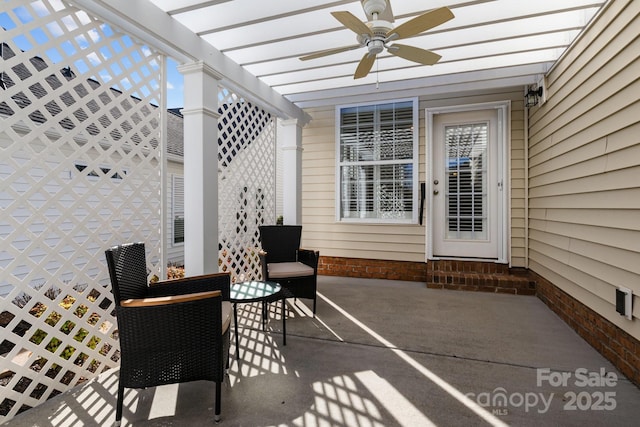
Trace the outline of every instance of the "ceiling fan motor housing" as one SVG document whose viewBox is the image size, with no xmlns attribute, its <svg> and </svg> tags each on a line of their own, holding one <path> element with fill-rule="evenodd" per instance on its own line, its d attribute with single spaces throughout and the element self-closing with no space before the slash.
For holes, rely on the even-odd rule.
<svg viewBox="0 0 640 427">
<path fill-rule="evenodd" d="M 391 31 L 394 27 L 390 22 L 382 20 L 374 20 L 367 24 L 371 29 L 375 38 L 380 38 L 384 39 L 389 31 Z"/>
<path fill-rule="evenodd" d="M 380 53 L 383 49 L 384 45 L 387 41 L 385 36 L 393 29 L 393 25 L 390 22 L 382 20 L 377 20 L 366 23 L 371 29 L 373 36 L 368 36 L 358 35 L 357 39 L 360 44 L 369 48 L 369 52 L 373 53 L 373 49 L 380 51 L 374 53 Z"/>
</svg>

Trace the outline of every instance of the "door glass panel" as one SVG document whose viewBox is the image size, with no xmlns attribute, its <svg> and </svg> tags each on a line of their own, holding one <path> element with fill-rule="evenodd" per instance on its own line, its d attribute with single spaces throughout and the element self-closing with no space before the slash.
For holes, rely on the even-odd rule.
<svg viewBox="0 0 640 427">
<path fill-rule="evenodd" d="M 446 227 L 445 238 L 455 240 L 488 240 L 487 219 L 487 172 L 486 167 L 488 131 L 488 123 L 472 123 L 449 126 L 445 126 L 445 144 L 446 156 L 445 173 Z"/>
</svg>

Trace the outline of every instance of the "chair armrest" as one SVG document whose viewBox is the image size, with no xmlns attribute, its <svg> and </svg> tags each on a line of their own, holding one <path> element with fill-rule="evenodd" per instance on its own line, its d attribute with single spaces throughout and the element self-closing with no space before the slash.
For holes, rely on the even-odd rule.
<svg viewBox="0 0 640 427">
<path fill-rule="evenodd" d="M 298 249 L 297 253 L 298 261 L 313 268 L 317 271 L 318 262 L 319 258 L 319 251 L 310 250 L 304 249 Z"/>
<path fill-rule="evenodd" d="M 150 297 L 158 297 L 165 296 L 189 294 L 220 290 L 222 295 L 222 299 L 226 301 L 230 300 L 230 273 L 217 273 L 213 274 L 186 277 L 178 279 L 160 281 L 149 286 L 148 292 Z"/>
<path fill-rule="evenodd" d="M 181 303 L 195 301 L 213 297 L 221 297 L 221 291 L 217 290 L 215 291 L 211 291 L 180 295 L 163 296 L 150 298 L 136 299 L 129 299 L 121 301 L 120 304 L 123 307 L 150 307 L 164 305 Z"/>
<path fill-rule="evenodd" d="M 193 295 L 152 299 L 161 305 L 151 305 L 148 298 L 138 301 L 131 301 L 129 306 L 117 305 L 116 312 L 120 343 L 122 353 L 121 368 L 132 370 L 142 363 L 154 364 L 153 360 L 163 361 L 183 359 L 198 354 L 197 359 L 214 361 L 222 356 L 223 332 L 222 296 L 216 291 Z M 138 384 L 133 376 L 126 381 L 131 384 Z M 166 301 L 175 299 L 183 303 L 166 303 Z"/>
</svg>

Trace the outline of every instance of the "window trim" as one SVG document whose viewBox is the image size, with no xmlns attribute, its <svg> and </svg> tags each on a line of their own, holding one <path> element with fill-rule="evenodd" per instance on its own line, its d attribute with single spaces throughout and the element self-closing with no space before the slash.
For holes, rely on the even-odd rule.
<svg viewBox="0 0 640 427">
<path fill-rule="evenodd" d="M 410 98 L 401 98 L 368 102 L 336 105 L 335 110 L 335 189 L 334 193 L 335 213 L 335 221 L 341 223 L 368 224 L 418 224 L 419 195 L 419 97 L 412 97 Z M 343 218 L 341 210 L 341 192 L 342 190 L 340 137 L 341 127 L 341 111 L 348 108 L 390 104 L 404 102 L 412 102 L 413 138 L 413 143 L 412 162 L 404 162 L 413 166 L 412 188 L 412 210 L 411 219 L 358 218 Z M 390 161 L 382 161 L 375 164 L 391 163 L 396 165 L 402 162 Z"/>
</svg>

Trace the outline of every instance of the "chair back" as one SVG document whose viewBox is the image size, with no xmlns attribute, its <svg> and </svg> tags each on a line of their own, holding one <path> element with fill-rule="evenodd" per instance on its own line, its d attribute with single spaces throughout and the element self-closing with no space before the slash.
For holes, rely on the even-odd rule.
<svg viewBox="0 0 640 427">
<path fill-rule="evenodd" d="M 269 225 L 269 226 L 259 226 L 260 238 L 262 247 L 268 254 L 269 263 L 286 262 L 292 262 L 296 261 L 296 252 L 300 246 L 302 225 Z"/>
<path fill-rule="evenodd" d="M 117 303 L 123 300 L 130 299 L 143 298 L 147 296 L 148 281 L 145 251 L 144 243 L 130 243 L 113 247 L 105 251 L 108 268 L 112 285 L 112 292 Z"/>
</svg>

